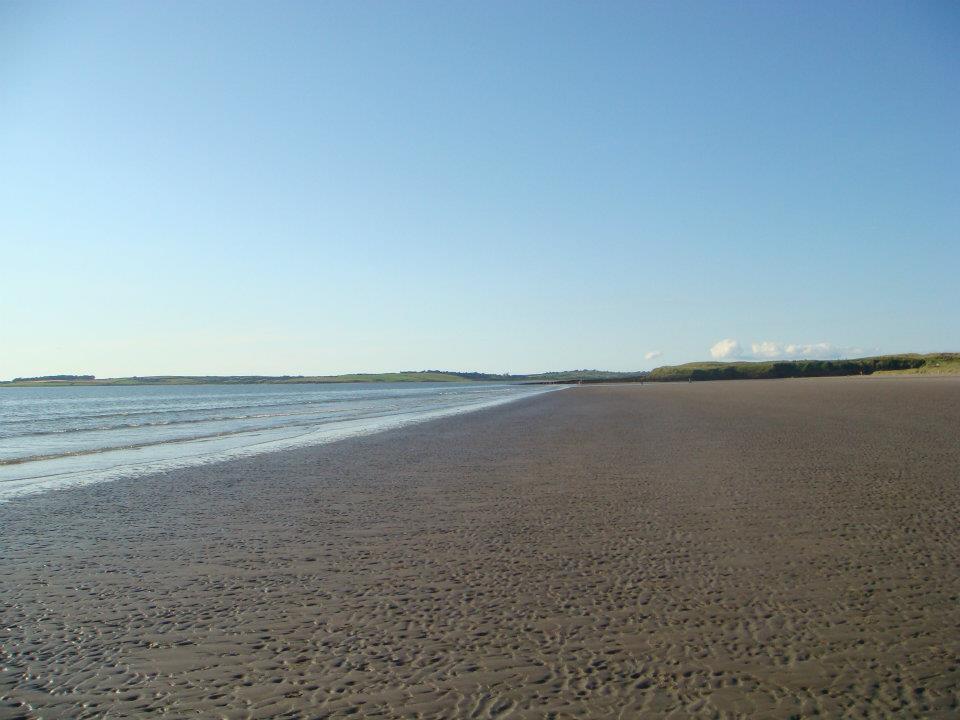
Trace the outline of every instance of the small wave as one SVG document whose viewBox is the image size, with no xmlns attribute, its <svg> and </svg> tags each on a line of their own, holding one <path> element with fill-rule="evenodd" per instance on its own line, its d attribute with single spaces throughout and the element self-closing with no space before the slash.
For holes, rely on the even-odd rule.
<svg viewBox="0 0 960 720">
<path fill-rule="evenodd" d="M 207 405 L 203 406 L 189 405 L 166 409 L 146 408 L 146 407 L 107 413 L 93 413 L 80 415 L 67 413 L 45 415 L 23 418 L 4 420 L 4 425 L 15 425 L 42 422 L 52 422 L 64 420 L 92 420 L 143 415 L 163 415 L 192 412 L 196 413 L 216 411 L 249 409 L 261 407 L 285 407 L 343 402 L 343 400 L 305 400 L 301 399 L 296 402 L 282 403 L 273 402 L 253 403 L 234 405 Z"/>
<path fill-rule="evenodd" d="M 211 416 L 200 418 L 177 420 L 161 420 L 137 423 L 135 422 L 87 427 L 69 427 L 52 430 L 37 431 L 15 435 L 5 436 L 23 438 L 98 432 L 105 432 L 117 430 L 129 430 L 142 428 L 163 427 L 208 423 L 273 418 L 294 417 L 304 415 L 315 415 L 335 412 L 334 408 L 330 410 L 314 409 L 306 412 L 278 413 L 264 413 L 240 415 L 231 415 Z"/>
<path fill-rule="evenodd" d="M 154 417 L 188 413 L 198 413 L 219 412 L 231 410 L 252 410 L 258 408 L 269 408 L 312 407 L 318 405 L 341 405 L 345 403 L 382 403 L 385 398 L 409 397 L 402 390 L 383 392 L 375 396 L 360 392 L 340 393 L 338 397 L 307 398 L 299 397 L 289 402 L 276 402 L 283 399 L 273 395 L 269 401 L 228 405 L 207 404 L 203 405 L 192 405 L 182 404 L 178 407 L 165 408 L 143 407 L 111 412 L 81 414 L 58 413 L 16 418 L 4 418 L 0 419 L 4 427 L 90 420 L 104 420 L 112 418 L 128 418 L 140 416 Z M 51 431 L 0 433 L 0 437 L 18 437 L 62 432 L 56 429 Z M 127 423 L 114 426 L 101 426 L 106 429 L 136 426 L 147 423 Z M 85 430 L 89 428 L 74 427 L 69 429 Z M 197 418 L 198 422 L 207 418 Z"/>
<path fill-rule="evenodd" d="M 417 408 L 401 411 L 396 407 L 379 408 L 377 412 L 360 413 L 349 417 L 330 417 L 320 421 L 296 422 L 280 426 L 245 427 L 234 430 L 192 435 L 180 438 L 168 438 L 148 442 L 132 443 L 41 454 L 11 458 L 0 458 L 0 466 L 22 465 L 26 463 L 97 454 L 111 451 L 132 450 L 165 445 L 177 444 L 257 433 L 266 430 L 276 430 L 315 427 L 343 420 L 364 420 L 381 418 L 411 412 L 422 411 Z"/>
</svg>

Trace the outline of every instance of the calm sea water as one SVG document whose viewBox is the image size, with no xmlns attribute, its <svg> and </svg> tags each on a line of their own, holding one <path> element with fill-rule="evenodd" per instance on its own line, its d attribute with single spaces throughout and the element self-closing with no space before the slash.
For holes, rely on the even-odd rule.
<svg viewBox="0 0 960 720">
<path fill-rule="evenodd" d="M 282 449 L 321 443 L 418 421 L 477 409 L 556 389 L 550 386 L 429 383 L 349 384 L 0 388 L 0 501 L 19 495 L 70 485 L 97 482 Z"/>
</svg>

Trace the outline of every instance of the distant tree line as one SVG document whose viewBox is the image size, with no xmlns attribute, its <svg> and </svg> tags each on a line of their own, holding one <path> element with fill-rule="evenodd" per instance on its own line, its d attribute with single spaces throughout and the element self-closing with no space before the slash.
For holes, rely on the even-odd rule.
<svg viewBox="0 0 960 720">
<path fill-rule="evenodd" d="M 892 355 L 848 360 L 814 360 L 713 363 L 695 363 L 657 368 L 641 378 L 650 381 L 661 381 L 755 379 L 765 379 L 865 375 L 880 371 L 894 371 L 921 368 L 939 356 Z"/>
</svg>

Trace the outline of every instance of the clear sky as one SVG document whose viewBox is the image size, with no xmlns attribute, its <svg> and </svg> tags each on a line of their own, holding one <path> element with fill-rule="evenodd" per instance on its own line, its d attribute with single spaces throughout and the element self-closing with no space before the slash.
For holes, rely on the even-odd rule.
<svg viewBox="0 0 960 720">
<path fill-rule="evenodd" d="M 521 372 L 574 368 L 632 369 L 716 357 L 825 356 L 882 352 L 960 350 L 960 5 L 954 2 L 697 2 L 548 2 L 120 2 L 0 3 L 0 378 L 48 373 L 143 374 L 315 373 L 433 368 Z"/>
</svg>

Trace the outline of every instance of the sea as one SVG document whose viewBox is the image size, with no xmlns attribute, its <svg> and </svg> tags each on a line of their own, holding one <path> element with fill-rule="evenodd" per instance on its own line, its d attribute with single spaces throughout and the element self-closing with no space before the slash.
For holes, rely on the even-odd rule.
<svg viewBox="0 0 960 720">
<path fill-rule="evenodd" d="M 490 407 L 559 388 L 546 385 L 467 383 L 347 383 L 331 384 L 186 385 L 12 387 L 0 388 L 0 503 L 22 495 L 244 457 L 260 453 L 324 443 L 412 423 Z"/>
</svg>

